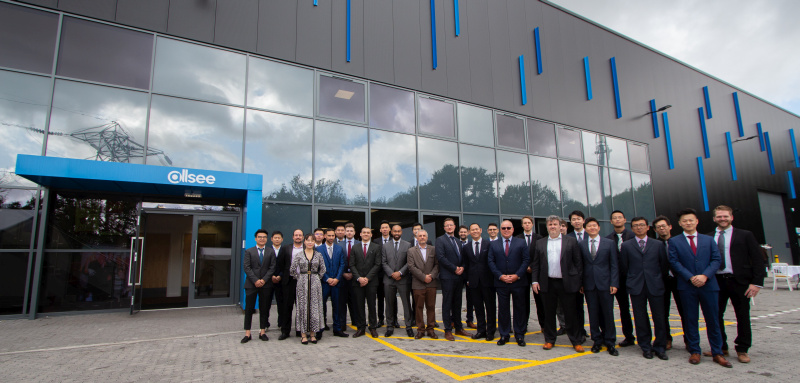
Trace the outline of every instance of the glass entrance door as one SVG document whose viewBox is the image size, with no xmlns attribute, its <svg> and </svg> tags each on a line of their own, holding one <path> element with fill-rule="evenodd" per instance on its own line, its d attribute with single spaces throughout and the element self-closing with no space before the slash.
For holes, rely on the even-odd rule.
<svg viewBox="0 0 800 383">
<path fill-rule="evenodd" d="M 141 229 L 144 225 L 143 220 L 145 217 L 139 203 L 138 210 L 136 235 L 130 238 L 131 244 L 128 273 L 128 286 L 131 292 L 131 299 L 130 314 L 132 315 L 140 311 L 142 307 L 142 297 L 143 293 L 142 284 L 142 259 L 144 247 L 144 238 Z"/>
<path fill-rule="evenodd" d="M 238 249 L 237 242 L 237 218 L 230 216 L 219 216 L 195 215 L 193 221 L 191 258 L 190 263 L 191 278 L 189 285 L 189 307 L 198 306 L 221 305 L 232 303 L 233 284 L 234 280 L 233 275 L 235 254 Z"/>
</svg>

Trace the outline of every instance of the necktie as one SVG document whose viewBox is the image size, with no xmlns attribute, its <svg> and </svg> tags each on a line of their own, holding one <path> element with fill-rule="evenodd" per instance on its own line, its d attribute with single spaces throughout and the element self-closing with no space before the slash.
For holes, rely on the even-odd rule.
<svg viewBox="0 0 800 383">
<path fill-rule="evenodd" d="M 686 237 L 689 238 L 690 242 L 690 246 L 693 253 L 695 256 L 697 253 L 697 249 L 696 245 L 694 241 L 695 236 L 694 235 L 690 235 Z"/>
<path fill-rule="evenodd" d="M 507 238 L 505 241 L 505 256 L 508 256 L 509 252 L 509 242 L 510 242 Z"/>
<path fill-rule="evenodd" d="M 332 257 L 333 253 L 332 248 L 331 246 L 327 246 L 327 250 L 329 258 L 330 257 Z"/>
<path fill-rule="evenodd" d="M 596 245 L 596 239 L 592 239 L 594 240 L 591 240 L 591 248 L 590 253 L 593 261 L 594 260 L 596 259 L 596 250 L 597 252 Z"/>
<path fill-rule="evenodd" d="M 582 231 L 581 233 L 577 233 L 578 238 L 579 242 L 582 242 Z"/>
<path fill-rule="evenodd" d="M 622 238 L 622 234 L 620 233 L 617 234 L 618 239 L 617 243 L 618 247 L 618 251 L 621 251 L 621 247 L 623 242 Z"/>
<path fill-rule="evenodd" d="M 365 260 L 367 256 L 367 252 L 368 244 L 365 243 L 364 246 L 364 254 Z"/>
<path fill-rule="evenodd" d="M 480 247 L 479 242 L 475 242 L 475 248 L 474 253 L 476 257 L 478 256 L 480 249 L 479 251 Z"/>
<path fill-rule="evenodd" d="M 720 231 L 718 237 L 718 241 L 717 241 L 721 259 L 719 270 L 723 270 L 726 268 L 725 249 L 725 231 Z"/>
<path fill-rule="evenodd" d="M 645 248 L 645 242 L 646 244 L 645 240 L 641 239 L 640 238 L 639 242 L 640 249 L 643 253 Z"/>
<path fill-rule="evenodd" d="M 530 246 L 530 242 L 531 236 L 530 234 L 526 234 L 526 243 L 529 247 Z"/>
<path fill-rule="evenodd" d="M 398 251 L 399 253 L 399 242 L 396 241 L 394 242 L 395 246 L 394 246 L 396 254 Z"/>
<path fill-rule="evenodd" d="M 349 266 L 349 260 L 352 249 L 352 241 L 348 240 L 348 245 L 347 260 Z"/>
<path fill-rule="evenodd" d="M 459 247 L 455 239 L 455 237 L 450 237 L 454 247 L 455 247 L 456 252 L 459 263 L 461 260 L 460 254 Z"/>
<path fill-rule="evenodd" d="M 263 264 L 263 253 L 264 249 L 263 248 L 259 248 L 259 264 Z"/>
</svg>

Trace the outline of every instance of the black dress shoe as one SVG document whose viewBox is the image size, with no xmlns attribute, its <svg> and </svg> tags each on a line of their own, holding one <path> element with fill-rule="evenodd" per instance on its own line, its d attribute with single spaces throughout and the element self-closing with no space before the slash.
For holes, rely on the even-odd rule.
<svg viewBox="0 0 800 383">
<path fill-rule="evenodd" d="M 318 341 L 319 340 L 322 338 L 323 334 L 323 331 L 325 330 L 320 330 L 322 331 L 316 332 L 315 337 L 316 337 Z"/>
<path fill-rule="evenodd" d="M 394 331 L 393 327 L 388 327 L 386 331 L 384 336 L 387 337 L 387 338 L 392 336 Z"/>
<path fill-rule="evenodd" d="M 376 338 L 379 336 L 376 330 L 377 329 L 371 328 L 369 330 L 371 337 Z"/>
<path fill-rule="evenodd" d="M 494 333 L 487 333 L 486 338 L 487 341 L 493 341 L 495 336 L 494 337 Z"/>
<path fill-rule="evenodd" d="M 509 341 L 509 337 L 502 337 L 502 335 L 498 341 L 497 340 L 497 345 L 500 346 L 504 345 Z"/>
<path fill-rule="evenodd" d="M 323 331 L 327 331 L 331 329 L 330 328 L 328 325 L 325 325 Z"/>
<path fill-rule="evenodd" d="M 353 338 L 357 338 L 361 336 L 365 335 L 365 329 L 358 329 L 353 336 Z"/>
<path fill-rule="evenodd" d="M 565 332 L 564 328 L 559 328 L 557 332 L 557 334 L 558 336 L 566 334 L 565 333 Z"/>
<path fill-rule="evenodd" d="M 472 336 L 472 339 L 478 339 L 485 338 L 487 337 L 485 332 L 478 332 Z"/>
<path fill-rule="evenodd" d="M 619 353 L 614 346 L 609 346 L 607 351 L 608 351 L 609 354 L 613 356 L 619 356 Z"/>
<path fill-rule="evenodd" d="M 643 351 L 643 357 L 647 359 L 653 359 L 653 355 L 652 351 Z"/>
<path fill-rule="evenodd" d="M 601 351 L 602 346 L 599 344 L 594 344 L 591 348 L 591 352 L 593 353 L 597 353 Z"/>
<path fill-rule="evenodd" d="M 635 338 L 626 338 L 621 342 L 619 343 L 619 347 L 626 347 L 635 345 Z"/>
<path fill-rule="evenodd" d="M 299 331 L 295 331 L 295 336 L 297 337 L 301 337 L 301 332 Z"/>
<path fill-rule="evenodd" d="M 348 338 L 349 336 L 350 335 L 346 333 L 341 331 L 334 331 L 333 334 L 335 336 L 344 338 Z"/>
<path fill-rule="evenodd" d="M 521 347 L 525 347 L 526 346 L 526 342 L 521 338 L 520 338 L 516 340 L 517 344 Z"/>
<path fill-rule="evenodd" d="M 407 327 L 406 330 L 407 336 L 410 337 L 414 337 L 415 335 L 413 329 L 411 327 Z"/>
<path fill-rule="evenodd" d="M 289 338 L 289 334 L 287 333 L 283 333 L 279 336 L 278 340 L 284 340 L 288 338 Z"/>
<path fill-rule="evenodd" d="M 259 337 L 260 340 L 264 341 L 268 341 L 269 339 L 267 335 L 265 334 L 260 334 Z"/>
<path fill-rule="evenodd" d="M 251 336 L 246 336 L 242 338 L 241 341 L 242 344 L 249 342 L 252 338 Z"/>
<path fill-rule="evenodd" d="M 666 353 L 667 352 L 654 352 L 655 356 L 662 360 L 668 360 L 669 358 Z"/>
</svg>

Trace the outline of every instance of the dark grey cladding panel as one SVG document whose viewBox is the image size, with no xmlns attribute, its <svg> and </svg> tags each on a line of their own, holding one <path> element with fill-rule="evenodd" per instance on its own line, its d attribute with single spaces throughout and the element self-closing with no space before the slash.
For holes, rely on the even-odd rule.
<svg viewBox="0 0 800 383">
<path fill-rule="evenodd" d="M 461 100 L 471 100 L 470 63 L 470 59 L 469 40 L 471 35 L 467 18 L 467 7 L 472 4 L 466 1 L 460 1 L 459 6 L 460 34 L 457 38 L 455 35 L 455 16 L 453 4 L 447 4 L 443 7 L 444 19 L 444 29 L 441 33 L 441 38 L 443 39 L 446 52 L 446 58 L 447 96 Z"/>
<path fill-rule="evenodd" d="M 522 106 L 521 88 L 519 66 L 519 56 L 523 54 L 525 62 L 526 78 L 526 83 L 529 83 L 528 79 L 535 70 L 531 72 L 529 63 L 535 63 L 535 61 L 530 61 L 531 56 L 535 57 L 535 51 L 533 48 L 533 37 L 532 30 L 528 31 L 526 20 L 525 7 L 525 0 L 509 0 L 507 9 L 508 13 L 508 25 L 510 49 L 509 59 L 513 65 L 509 67 L 509 71 L 512 75 L 511 88 L 512 103 L 506 108 L 510 111 L 520 113 L 532 113 L 533 109 L 530 96 L 530 88 L 526 86 L 527 96 L 527 104 Z"/>
<path fill-rule="evenodd" d="M 540 37 L 543 66 L 543 73 L 539 76 L 546 76 L 549 82 L 549 86 L 548 90 L 550 102 L 551 116 L 555 121 L 564 122 L 557 119 L 568 114 L 571 110 L 565 102 L 564 94 L 568 91 L 564 89 L 564 73 L 561 67 L 563 64 L 564 50 L 560 17 L 562 13 L 550 7 L 543 7 L 542 21 L 540 29 Z"/>
<path fill-rule="evenodd" d="M 235 1 L 222 1 L 217 4 L 214 40 L 215 44 L 252 52 L 256 50 L 258 33 L 258 0 L 237 0 Z"/>
<path fill-rule="evenodd" d="M 64 11 L 86 16 L 105 20 L 114 21 L 116 16 L 117 0 L 60 0 L 58 3 L 58 8 Z"/>
<path fill-rule="evenodd" d="M 561 53 L 561 57 L 553 57 L 560 63 L 550 68 L 550 74 L 557 73 L 559 77 L 559 81 L 553 85 L 559 89 L 559 103 L 560 117 L 569 117 L 572 121 L 558 120 L 574 126 L 585 127 L 584 122 L 592 123 L 589 105 L 595 101 L 588 101 L 586 95 L 586 84 L 583 58 L 589 55 L 589 44 L 582 32 L 578 19 L 569 15 L 561 14 L 559 18 L 558 32 L 559 36 L 559 45 L 558 49 Z M 590 64 L 595 64 L 601 68 L 606 66 L 607 59 L 598 58 L 593 63 L 590 57 Z"/>
<path fill-rule="evenodd" d="M 393 0 L 366 0 L 364 4 L 364 27 L 363 31 L 364 53 L 364 69 L 366 77 L 388 83 L 394 83 L 394 53 Z"/>
<path fill-rule="evenodd" d="M 120 23 L 140 28 L 158 32 L 166 32 L 169 12 L 169 0 L 117 0 L 116 21 Z"/>
<path fill-rule="evenodd" d="M 466 17 L 462 19 L 462 35 L 468 38 L 470 79 L 471 101 L 478 104 L 490 106 L 494 104 L 494 93 L 492 81 L 492 69 L 491 60 L 492 52 L 489 34 L 489 23 L 486 18 L 489 6 L 489 0 L 473 0 L 461 6 L 466 9 Z"/>
<path fill-rule="evenodd" d="M 394 32 L 393 36 L 394 50 L 394 70 L 395 84 L 414 89 L 421 89 L 422 85 L 421 72 L 421 38 L 430 38 L 429 32 L 422 34 L 421 30 L 429 30 L 429 26 L 420 26 L 420 2 L 411 0 L 393 2 L 393 24 Z M 430 62 L 424 65 L 431 67 Z"/>
<path fill-rule="evenodd" d="M 364 77 L 364 4 L 365 0 L 351 0 L 351 61 L 347 62 L 347 52 L 346 48 L 347 40 L 346 34 L 347 30 L 347 0 L 333 0 L 332 7 L 332 16 L 331 20 L 332 26 L 332 34 L 331 38 L 332 44 L 332 62 L 331 69 L 335 71 L 361 77 Z"/>
<path fill-rule="evenodd" d="M 530 109 L 526 109 L 525 114 L 547 119 L 551 119 L 551 101 L 549 96 L 550 80 L 546 75 L 537 75 L 537 63 L 534 39 L 534 29 L 542 26 L 544 7 L 540 2 L 533 2 L 525 1 L 526 25 L 525 33 L 527 36 L 527 47 L 525 60 L 526 78 L 528 86 L 528 105 Z"/>
<path fill-rule="evenodd" d="M 447 57 L 445 43 L 445 34 L 453 31 L 445 31 L 445 14 L 444 10 L 445 4 L 444 0 L 435 0 L 436 43 L 437 51 L 436 55 L 437 59 L 437 69 L 433 70 L 433 57 L 431 35 L 432 37 L 431 18 L 431 9 L 429 0 L 419 0 L 420 6 L 421 45 L 421 67 L 422 89 L 423 91 L 443 96 L 447 94 L 447 85 L 448 81 L 447 76 Z M 452 8 L 452 0 L 448 5 Z"/>
<path fill-rule="evenodd" d="M 298 3 L 291 1 L 260 0 L 258 12 L 259 16 L 257 46 L 256 51 L 261 54 L 290 61 L 294 61 L 296 57 L 297 27 L 297 11 Z"/>
<path fill-rule="evenodd" d="M 214 39 L 215 19 L 217 4 L 217 0 L 184 0 L 182 1 L 171 1 L 169 8 L 169 16 L 168 20 L 167 33 L 186 38 L 205 42 L 212 43 Z"/>
<path fill-rule="evenodd" d="M 312 1 L 297 1 L 297 26 L 296 61 L 300 63 L 324 69 L 331 69 L 331 40 L 332 42 L 331 29 L 332 5 L 330 1 L 318 1 L 319 6 L 314 6 Z"/>
<path fill-rule="evenodd" d="M 512 61 L 509 38 L 508 17 L 508 8 L 506 2 L 499 2 L 491 1 L 488 8 L 488 12 L 486 16 L 489 22 L 489 33 L 491 48 L 492 80 L 494 99 L 494 105 L 498 106 L 502 109 L 508 109 L 515 99 L 513 93 L 513 81 L 518 81 L 518 61 L 515 57 Z"/>
<path fill-rule="evenodd" d="M 52 8 L 56 8 L 58 4 L 58 0 L 23 0 L 19 2 L 27 3 L 44 7 Z"/>
</svg>

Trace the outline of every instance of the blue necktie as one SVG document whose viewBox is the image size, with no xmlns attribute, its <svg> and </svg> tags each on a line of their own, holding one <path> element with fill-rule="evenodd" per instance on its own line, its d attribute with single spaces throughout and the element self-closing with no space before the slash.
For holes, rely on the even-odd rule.
<svg viewBox="0 0 800 383">
<path fill-rule="evenodd" d="M 454 237 L 450 237 L 451 240 L 456 250 L 457 256 L 459 263 L 461 262 L 461 258 L 460 254 L 459 247 Z"/>
<path fill-rule="evenodd" d="M 263 264 L 263 250 L 265 249 L 259 249 L 259 264 Z"/>
</svg>

